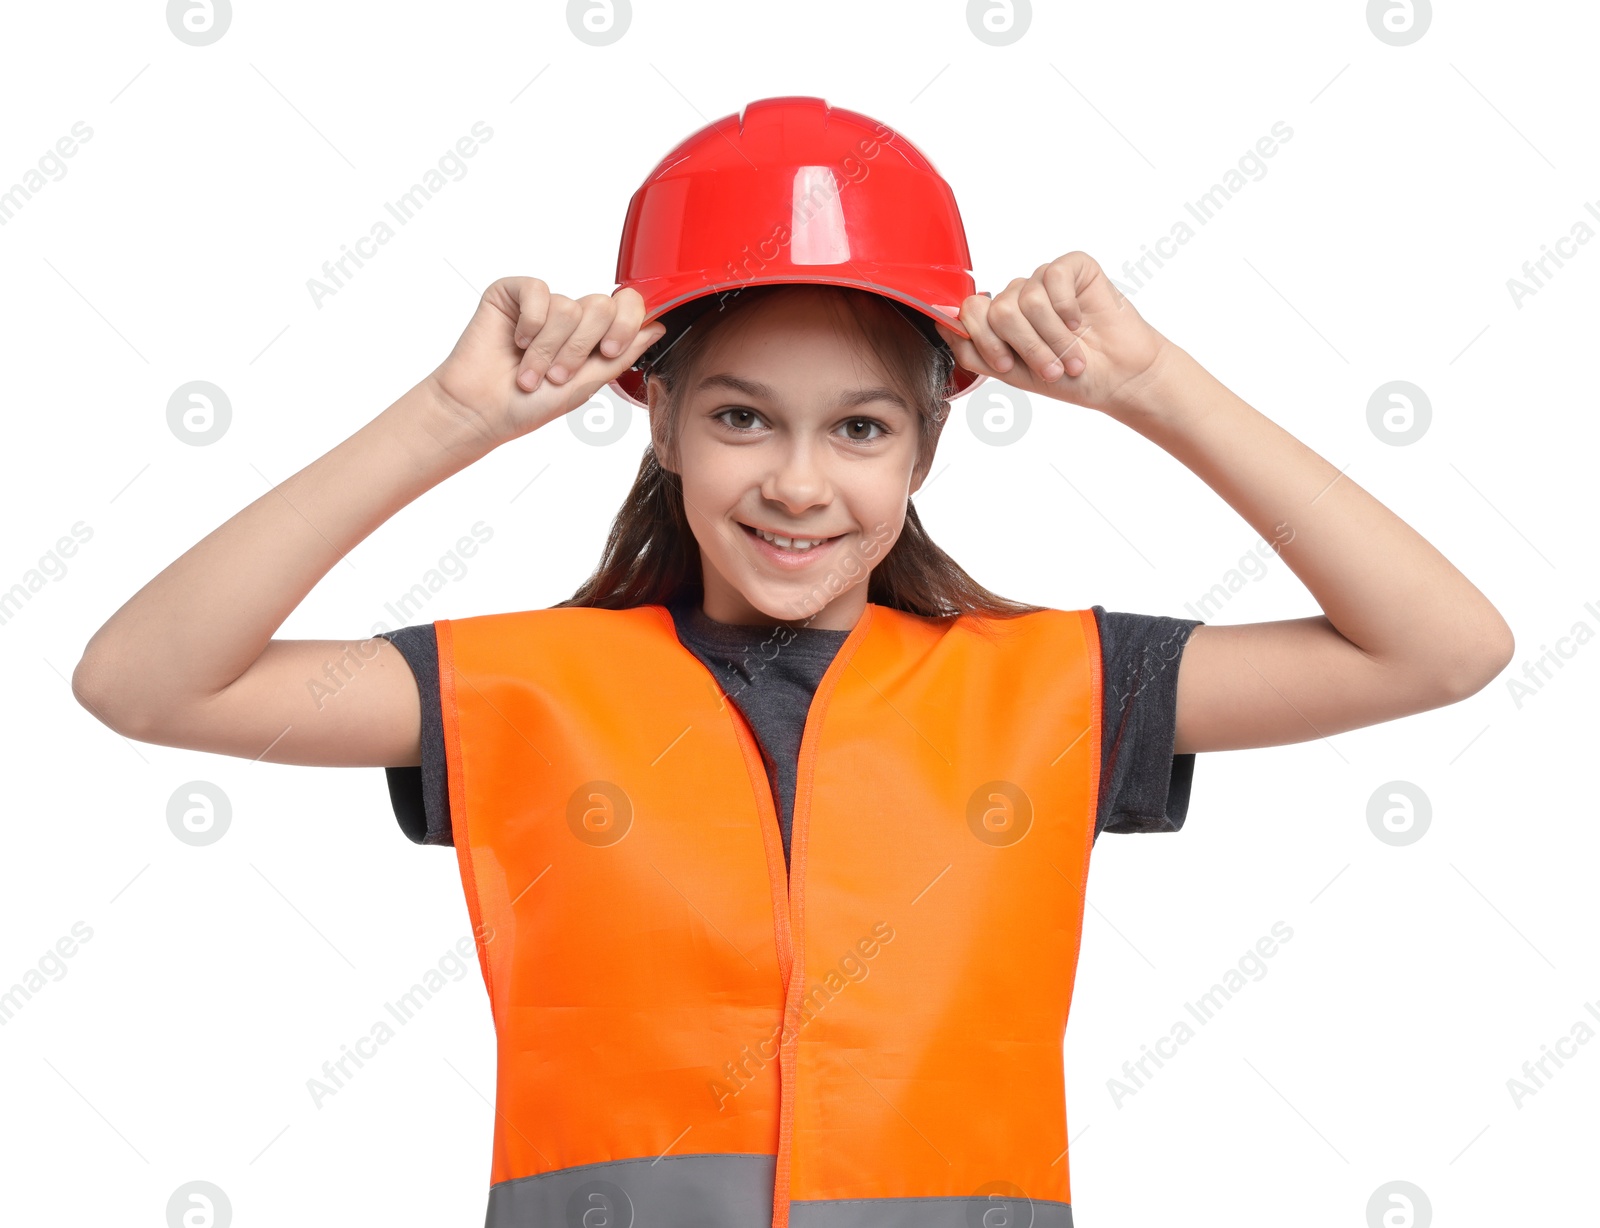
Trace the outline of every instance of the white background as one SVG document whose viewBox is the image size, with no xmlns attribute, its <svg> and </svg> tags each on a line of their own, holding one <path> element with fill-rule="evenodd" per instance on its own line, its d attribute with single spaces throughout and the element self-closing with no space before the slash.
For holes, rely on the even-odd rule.
<svg viewBox="0 0 1600 1228">
<path fill-rule="evenodd" d="M 1592 542 L 1593 351 L 1600 245 L 1591 243 L 1518 307 L 1506 284 L 1600 202 L 1592 84 L 1599 19 L 1591 5 L 1450 4 L 1410 47 L 1375 38 L 1360 3 L 1038 4 L 1025 37 L 999 48 L 973 36 L 961 3 L 636 4 L 626 36 L 596 48 L 570 34 L 562 4 L 330 4 L 238 4 L 226 36 L 204 48 L 174 38 L 157 3 L 11 6 L 4 18 L 0 190 L 18 181 L 80 120 L 94 135 L 0 230 L 0 321 L 8 402 L 0 588 L 22 583 L 79 520 L 93 536 L 1 626 L 10 802 L 0 877 L 0 992 L 82 921 L 94 935 L 0 1030 L 6 1217 L 17 1222 L 164 1224 L 168 1195 L 191 1179 L 222 1187 L 239 1223 L 481 1223 L 492 1129 L 493 1029 L 476 961 L 319 1109 L 306 1084 L 469 931 L 453 851 L 409 845 L 393 820 L 382 771 L 274 765 L 126 741 L 78 706 L 67 683 L 89 636 L 138 588 L 217 525 L 359 428 L 439 363 L 496 276 L 532 273 L 570 296 L 610 291 L 627 199 L 664 152 L 702 125 L 765 95 L 816 94 L 904 131 L 954 185 L 983 290 L 1079 248 L 1119 275 L 1280 120 L 1294 137 L 1133 299 L 1142 313 L 1236 391 L 1413 524 L 1498 605 L 1518 637 L 1507 675 L 1462 704 L 1287 748 L 1200 755 L 1188 820 L 1179 834 L 1106 837 L 1096 846 L 1067 1057 L 1074 1215 L 1083 1228 L 1184 1223 L 1366 1225 L 1371 1194 L 1392 1179 L 1421 1187 L 1437 1224 L 1592 1223 L 1600 1044 L 1588 1043 L 1518 1108 L 1506 1082 L 1600 1004 L 1596 950 L 1593 639 L 1520 706 L 1504 681 L 1600 611 Z M 935 539 L 995 591 L 1042 604 L 1180 615 L 1256 546 L 1257 534 L 1183 466 L 1122 425 L 1071 405 L 1039 399 L 1020 447 L 981 444 L 958 408 L 918 507 Z M 591 448 L 555 422 L 423 495 L 354 550 L 281 625 L 281 638 L 364 638 L 479 519 L 494 536 L 413 622 L 552 604 L 588 575 L 647 438 L 640 415 L 618 445 Z M 494 130 L 468 168 L 320 309 L 306 284 L 480 119 Z M 1280 920 L 1294 936 L 1223 1010 L 1119 1108 L 1107 1085 Z M 1276 558 L 1209 620 L 1232 624 L 1317 613 L 1305 587 Z M 234 807 L 226 838 L 195 849 L 168 831 L 167 798 L 189 780 L 213 781 Z M 195 378 L 225 389 L 234 420 L 217 444 L 186 446 L 166 426 L 167 397 Z M 1394 378 L 1425 389 L 1434 417 L 1420 441 L 1393 447 L 1368 428 L 1368 396 Z M 1433 823 L 1417 843 L 1390 847 L 1367 826 L 1368 797 L 1394 779 L 1426 792 Z"/>
</svg>

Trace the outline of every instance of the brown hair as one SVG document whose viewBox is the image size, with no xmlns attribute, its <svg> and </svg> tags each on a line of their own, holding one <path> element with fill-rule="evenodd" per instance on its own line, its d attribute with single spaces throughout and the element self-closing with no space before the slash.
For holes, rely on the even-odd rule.
<svg viewBox="0 0 1600 1228">
<path fill-rule="evenodd" d="M 801 289 L 824 291 L 838 321 L 847 308 L 860 331 L 875 340 L 874 350 L 894 385 L 916 409 L 919 421 L 917 469 L 927 471 L 950 406 L 944 396 L 955 358 L 927 318 L 887 297 L 850 287 L 784 284 L 749 286 L 695 300 L 662 316 L 668 330 L 635 365 L 647 376 L 661 381 L 660 432 L 645 452 L 632 487 L 612 523 L 599 566 L 570 598 L 556 605 L 618 609 L 704 597 L 700 550 L 685 514 L 679 475 L 658 463 L 657 448 L 674 457 L 685 390 L 712 337 L 748 314 L 750 307 L 776 294 Z M 908 499 L 903 527 L 894 544 L 868 575 L 868 602 L 938 620 L 968 613 L 993 618 L 1012 618 L 1044 608 L 1001 598 L 977 582 L 927 535 L 913 503 Z"/>
</svg>

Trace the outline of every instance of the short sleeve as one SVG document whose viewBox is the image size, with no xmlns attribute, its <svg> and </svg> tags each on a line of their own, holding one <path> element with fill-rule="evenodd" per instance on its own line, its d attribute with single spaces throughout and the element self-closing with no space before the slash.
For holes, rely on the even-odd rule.
<svg viewBox="0 0 1600 1228">
<path fill-rule="evenodd" d="M 1188 810 L 1195 754 L 1174 755 L 1178 666 L 1189 636 L 1201 621 L 1117 612 L 1093 606 L 1101 644 L 1103 679 L 1102 767 L 1095 838 L 1103 831 L 1122 833 L 1176 831 L 1182 828 Z"/>
<path fill-rule="evenodd" d="M 410 626 L 379 634 L 402 653 L 416 678 L 421 702 L 421 766 L 385 768 L 392 807 L 403 833 L 415 843 L 451 846 L 452 840 L 448 800 L 447 775 L 440 696 L 436 630 L 432 623 Z"/>
</svg>

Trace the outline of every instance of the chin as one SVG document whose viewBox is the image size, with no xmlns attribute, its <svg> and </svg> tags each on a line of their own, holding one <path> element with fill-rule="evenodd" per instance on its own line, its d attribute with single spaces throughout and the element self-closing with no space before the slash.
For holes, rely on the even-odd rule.
<svg viewBox="0 0 1600 1228">
<path fill-rule="evenodd" d="M 757 586 L 735 586 L 739 598 L 760 616 L 776 622 L 790 622 L 812 618 L 827 606 L 833 598 L 812 594 L 816 583 L 808 581 L 798 581 L 792 584 L 764 584 Z"/>
<path fill-rule="evenodd" d="M 808 617 L 817 611 L 809 609 L 796 609 L 805 598 L 810 586 L 795 585 L 785 589 L 776 586 L 770 589 L 763 587 L 762 591 L 753 593 L 741 590 L 741 596 L 754 609 L 764 616 L 777 621 L 791 621 Z"/>
</svg>

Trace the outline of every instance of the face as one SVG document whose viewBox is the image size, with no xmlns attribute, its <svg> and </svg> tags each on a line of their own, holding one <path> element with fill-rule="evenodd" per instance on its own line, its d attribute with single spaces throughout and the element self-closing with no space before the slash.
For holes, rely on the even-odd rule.
<svg viewBox="0 0 1600 1228">
<path fill-rule="evenodd" d="M 868 575 L 893 545 L 903 527 L 907 500 L 927 474 L 917 468 L 919 420 L 914 407 L 904 403 L 848 312 L 830 310 L 824 292 L 804 288 L 775 295 L 750 307 L 737 325 L 716 335 L 692 370 L 680 413 L 676 463 L 662 462 L 680 474 L 686 514 L 701 550 L 706 615 L 722 622 L 845 630 L 853 626 L 865 609 Z M 653 378 L 648 391 L 660 458 L 662 388 Z M 757 530 L 790 539 L 788 546 L 762 539 Z M 796 539 L 815 543 L 799 551 L 792 546 Z"/>
</svg>

